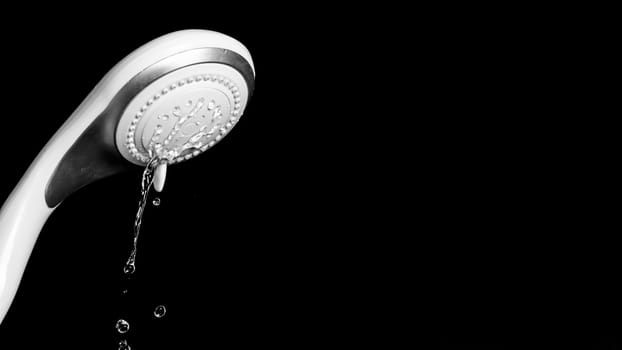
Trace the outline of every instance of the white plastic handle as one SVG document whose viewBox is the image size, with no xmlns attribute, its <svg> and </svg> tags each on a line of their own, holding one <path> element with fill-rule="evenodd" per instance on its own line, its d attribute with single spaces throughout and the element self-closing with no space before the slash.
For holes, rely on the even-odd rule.
<svg viewBox="0 0 622 350">
<path fill-rule="evenodd" d="M 241 55 L 253 66 L 250 54 L 246 48 L 236 40 L 223 34 L 204 30 L 186 30 L 168 34 L 149 42 L 132 53 L 120 62 L 107 74 L 66 122 L 59 129 L 33 162 L 13 191 L 9 196 L 0 210 L 0 324 L 11 305 L 31 252 L 42 228 L 53 209 L 48 207 L 45 200 L 45 190 L 48 182 L 61 159 L 82 133 L 108 105 L 116 93 L 135 75 L 160 60 L 177 53 L 192 49 L 208 47 L 217 47 L 234 51 Z"/>
<path fill-rule="evenodd" d="M 45 201 L 45 187 L 54 169 L 40 162 L 34 162 L 8 198 L 0 211 L 0 321 L 1 323 L 13 299 L 30 255 L 40 231 L 53 209 L 49 208 Z"/>
</svg>

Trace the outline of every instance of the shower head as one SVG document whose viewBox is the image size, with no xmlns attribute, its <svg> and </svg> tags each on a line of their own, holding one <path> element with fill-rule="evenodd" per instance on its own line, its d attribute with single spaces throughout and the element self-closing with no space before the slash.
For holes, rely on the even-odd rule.
<svg viewBox="0 0 622 350">
<path fill-rule="evenodd" d="M 254 67 L 248 50 L 239 42 L 225 35 L 213 32 L 193 30 L 173 33 L 157 39 L 138 49 L 115 67 L 104 79 L 87 99 L 71 119 L 86 118 L 87 113 L 78 113 L 82 108 L 87 109 L 94 104 L 105 106 L 77 139 L 61 160 L 46 189 L 46 200 L 50 207 L 55 206 L 75 190 L 98 179 L 131 167 L 131 163 L 144 166 L 152 156 L 157 156 L 169 164 L 177 163 L 191 158 L 210 148 L 227 134 L 240 118 L 252 93 L 254 85 Z M 88 100 L 105 99 L 102 103 Z"/>
<path fill-rule="evenodd" d="M 250 53 L 240 42 L 226 35 L 206 30 L 186 30 L 168 34 L 149 42 L 132 53 L 112 68 L 40 152 L 0 210 L 0 323 L 10 305 L 37 237 L 43 225 L 55 207 L 76 190 L 97 180 L 139 166 L 144 166 L 154 157 L 158 157 L 162 163 L 173 164 L 192 158 L 212 147 L 226 135 L 240 119 L 253 92 L 255 72 Z"/>
<path fill-rule="evenodd" d="M 142 165 L 146 164 L 153 155 L 159 156 L 170 164 L 192 158 L 215 144 L 236 124 L 248 97 L 248 85 L 241 74 L 231 67 L 218 63 L 203 63 L 183 68 L 170 73 L 158 79 L 140 91 L 128 105 L 122 115 L 116 130 L 116 145 L 122 155 L 131 162 Z"/>
</svg>

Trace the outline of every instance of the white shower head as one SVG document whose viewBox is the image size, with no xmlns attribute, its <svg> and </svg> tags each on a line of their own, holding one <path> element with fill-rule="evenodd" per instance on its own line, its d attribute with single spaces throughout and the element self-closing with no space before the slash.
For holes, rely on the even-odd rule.
<svg viewBox="0 0 622 350">
<path fill-rule="evenodd" d="M 233 66 L 234 62 L 203 62 L 197 57 L 197 63 L 173 70 L 153 81 L 138 92 L 124 110 L 116 130 L 116 145 L 123 157 L 134 163 L 144 165 L 154 154 L 164 159 L 170 164 L 192 158 L 211 147 L 230 131 L 238 121 L 247 103 L 252 82 L 248 82 L 240 71 Z M 198 55 L 211 55 L 217 49 L 210 48 L 186 54 Z M 228 53 L 224 50 L 218 54 Z"/>
<path fill-rule="evenodd" d="M 40 152 L 0 210 L 0 323 L 8 310 L 39 232 L 54 208 L 77 189 L 104 177 L 132 168 L 135 164 L 144 166 L 155 155 L 168 164 L 180 162 L 198 155 L 211 147 L 225 136 L 240 119 L 253 92 L 255 75 L 252 59 L 247 49 L 239 41 L 220 33 L 203 30 L 186 30 L 172 33 L 153 40 L 132 53 L 115 66 L 101 81 Z"/>
</svg>

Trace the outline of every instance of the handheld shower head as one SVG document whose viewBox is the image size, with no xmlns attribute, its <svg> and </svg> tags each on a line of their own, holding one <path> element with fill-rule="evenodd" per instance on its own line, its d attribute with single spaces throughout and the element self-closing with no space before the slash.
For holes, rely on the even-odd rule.
<svg viewBox="0 0 622 350">
<path fill-rule="evenodd" d="M 170 164 L 190 159 L 214 145 L 236 124 L 242 114 L 254 87 L 254 68 L 250 55 L 244 46 L 230 37 L 210 31 L 183 31 L 170 34 L 155 40 L 137 50 L 117 65 L 79 108 L 77 112 L 94 104 L 106 105 L 71 147 L 60 162 L 46 190 L 46 201 L 50 207 L 55 206 L 75 190 L 98 179 L 130 167 L 132 163 L 145 166 L 151 156 L 157 155 Z M 110 100 L 102 103 L 93 102 L 89 103 L 89 99 L 101 99 L 106 97 Z M 110 80 L 109 86 L 99 86 Z"/>
<path fill-rule="evenodd" d="M 115 66 L 100 82 L 40 152 L 0 210 L 0 323 L 8 310 L 39 232 L 54 208 L 76 190 L 97 180 L 148 162 L 154 156 L 171 165 L 194 157 L 211 147 L 229 132 L 242 115 L 254 88 L 254 66 L 249 52 L 240 42 L 223 34 L 202 30 L 187 30 L 172 33 L 153 40 L 132 53 Z"/>
</svg>

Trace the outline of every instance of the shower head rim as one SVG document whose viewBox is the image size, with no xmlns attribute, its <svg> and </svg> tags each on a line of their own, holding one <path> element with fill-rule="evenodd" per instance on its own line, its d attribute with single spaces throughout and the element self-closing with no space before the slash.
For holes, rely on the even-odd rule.
<svg viewBox="0 0 622 350">
<path fill-rule="evenodd" d="M 106 120 L 114 119 L 116 124 L 114 133 L 115 145 L 118 152 L 127 160 L 136 165 L 144 166 L 146 161 L 132 155 L 126 148 L 125 142 L 128 131 L 124 129 L 127 123 L 123 123 L 122 118 L 126 110 L 135 97 L 139 95 L 146 87 L 169 74 L 179 70 L 198 65 L 209 63 L 223 64 L 236 70 L 243 78 L 246 84 L 247 96 L 244 103 L 236 112 L 235 116 L 238 121 L 244 111 L 245 107 L 252 95 L 254 87 L 254 70 L 251 64 L 241 55 L 231 50 L 212 47 L 204 47 L 184 51 L 167 57 L 153 64 L 142 71 L 127 82 L 113 98 L 108 107 L 115 110 L 111 112 L 115 114 L 114 118 L 107 117 Z M 176 162 L 187 160 L 183 158 L 176 158 Z"/>
</svg>

